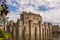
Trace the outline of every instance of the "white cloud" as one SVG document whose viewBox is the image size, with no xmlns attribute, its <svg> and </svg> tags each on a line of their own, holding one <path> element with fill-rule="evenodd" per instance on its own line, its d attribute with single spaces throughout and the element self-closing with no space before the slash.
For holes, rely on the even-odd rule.
<svg viewBox="0 0 60 40">
<path fill-rule="evenodd" d="M 11 21 L 9 20 L 14 20 L 14 22 L 17 22 L 17 19 L 20 19 L 20 15 L 15 13 L 14 15 L 14 12 L 10 12 L 10 13 L 6 16 L 10 18 L 7 20 Z"/>
<path fill-rule="evenodd" d="M 43 21 L 55 23 L 60 23 L 60 0 L 15 0 L 20 6 L 17 11 L 19 11 L 16 13 L 18 13 L 24 10 L 26 11 L 35 12 L 33 13 L 38 13 L 42 16 L 43 20 Z M 53 8 L 55 9 L 45 11 L 45 12 L 40 11 L 36 10 L 39 8 L 37 7 L 42 5 L 45 5 L 47 9 L 48 8 L 51 7 L 49 8 Z M 11 2 L 11 0 L 8 0 L 8 3 L 12 5 L 13 5 Z M 30 4 L 30 5 L 27 4 L 31 3 Z M 15 3 L 14 5 L 16 6 Z M 32 6 L 33 5 L 35 6 Z M 12 18 L 11 17 L 11 19 L 12 19 Z M 15 19 L 14 18 L 14 20 L 15 20 Z"/>
<path fill-rule="evenodd" d="M 13 6 L 17 7 L 17 4 L 16 3 L 12 3 L 13 5 Z"/>
<path fill-rule="evenodd" d="M 7 4 L 12 4 L 11 1 L 12 0 L 6 0 Z"/>
</svg>

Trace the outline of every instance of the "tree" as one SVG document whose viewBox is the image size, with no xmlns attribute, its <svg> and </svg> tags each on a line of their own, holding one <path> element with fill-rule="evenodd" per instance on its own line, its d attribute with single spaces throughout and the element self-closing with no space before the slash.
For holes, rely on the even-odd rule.
<svg viewBox="0 0 60 40">
<path fill-rule="evenodd" d="M 4 13 L 6 16 L 8 12 L 8 8 L 6 4 L 4 3 L 2 4 L 1 5 L 1 6 L 3 10 L 1 12 L 2 17 Z"/>
<path fill-rule="evenodd" d="M 6 26 L 8 22 L 9 17 L 4 17 L 7 15 L 3 14 L 3 16 L 0 16 L 0 24 L 3 24 L 4 26 L 4 31 L 6 31 Z"/>
<path fill-rule="evenodd" d="M 6 31 L 6 24 L 8 17 L 6 19 L 6 16 L 8 12 L 8 8 L 5 2 L 6 2 L 6 0 L 2 0 L 4 1 L 0 0 L 2 1 L 2 3 L 0 7 L 0 24 L 1 22 L 4 26 L 4 30 Z"/>
<path fill-rule="evenodd" d="M 0 2 L 2 2 L 0 6 L 0 14 L 2 17 L 4 13 L 6 16 L 8 12 L 8 8 L 6 4 L 6 0 L 0 0 Z"/>
<path fill-rule="evenodd" d="M 6 24 L 8 17 L 6 17 L 6 16 L 8 12 L 7 8 L 8 10 L 8 8 L 6 4 L 4 3 L 6 2 L 3 2 L 0 7 L 0 24 L 3 24 L 4 26 L 4 30 L 5 30 L 6 26 Z M 0 30 L 0 40 L 7 40 L 10 36 L 10 34 L 6 32 L 6 31 L 4 31 Z M 1 3 L 2 0 L 0 0 Z"/>
</svg>

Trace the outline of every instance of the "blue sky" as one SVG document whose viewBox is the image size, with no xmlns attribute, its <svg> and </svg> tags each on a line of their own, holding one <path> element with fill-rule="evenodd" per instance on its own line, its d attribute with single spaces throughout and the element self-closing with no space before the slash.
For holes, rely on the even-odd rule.
<svg viewBox="0 0 60 40">
<path fill-rule="evenodd" d="M 47 22 L 56 23 L 60 23 L 60 0 L 7 0 L 7 5 L 10 11 L 8 15 L 6 15 L 10 17 L 9 21 L 10 20 L 12 20 L 16 21 L 18 17 L 19 18 L 20 17 L 20 13 L 23 11 L 37 13 L 35 14 L 40 14 L 42 17 L 43 22 Z"/>
</svg>

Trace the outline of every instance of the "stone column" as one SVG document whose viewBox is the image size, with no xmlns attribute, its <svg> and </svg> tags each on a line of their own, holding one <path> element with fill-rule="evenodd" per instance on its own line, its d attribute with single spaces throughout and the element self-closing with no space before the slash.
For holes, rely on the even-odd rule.
<svg viewBox="0 0 60 40">
<path fill-rule="evenodd" d="M 28 21 L 29 25 L 29 40 L 31 40 L 31 20 Z"/>
<path fill-rule="evenodd" d="M 37 40 L 37 27 L 35 27 L 35 40 Z"/>
<path fill-rule="evenodd" d="M 12 33 L 11 31 L 12 35 L 12 40 L 14 40 L 14 23 L 12 27 Z"/>
<path fill-rule="evenodd" d="M 41 40 L 41 22 L 39 21 L 38 25 L 39 23 L 39 40 Z"/>
<path fill-rule="evenodd" d="M 44 23 L 44 31 L 45 29 L 44 34 L 44 40 L 46 40 L 46 23 Z"/>
<path fill-rule="evenodd" d="M 24 25 L 22 32 L 22 40 L 26 40 L 25 34 L 26 30 L 26 27 Z"/>
<path fill-rule="evenodd" d="M 19 40 L 19 35 L 20 37 L 19 32 L 19 28 L 18 24 L 16 25 L 15 23 L 15 27 L 16 35 L 16 40 Z"/>
<path fill-rule="evenodd" d="M 50 23 L 48 23 L 49 31 L 49 39 L 53 38 L 52 37 L 52 24 Z"/>
</svg>

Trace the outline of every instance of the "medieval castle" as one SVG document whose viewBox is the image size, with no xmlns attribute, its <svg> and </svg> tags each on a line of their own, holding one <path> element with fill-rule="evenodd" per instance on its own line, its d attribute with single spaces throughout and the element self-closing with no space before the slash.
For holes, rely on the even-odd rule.
<svg viewBox="0 0 60 40">
<path fill-rule="evenodd" d="M 60 30 L 59 29 L 57 30 L 55 29 L 59 28 L 60 28 L 59 26 L 58 28 L 58 26 L 54 28 L 52 24 L 50 23 L 46 23 L 45 21 L 42 25 L 42 18 L 39 14 L 35 14 L 30 12 L 28 13 L 24 11 L 20 14 L 20 19 L 17 20 L 17 23 L 15 23 L 12 21 L 9 22 L 6 27 L 6 32 L 11 33 L 12 37 L 11 36 L 11 40 L 14 40 L 18 39 L 16 40 L 23 39 L 25 36 L 26 38 L 26 40 L 31 40 L 32 39 L 33 40 L 33 38 L 37 39 L 38 40 L 43 40 L 46 39 L 47 40 L 51 38 L 52 36 L 52 32 L 57 31 L 59 31 L 60 33 Z M 0 29 L 4 30 L 4 27 L 0 27 Z M 14 39 L 15 37 L 16 35 L 16 39 Z M 34 35 L 33 36 L 33 37 L 30 36 Z M 22 37 L 23 37 L 23 38 L 22 39 Z M 37 37 L 38 38 L 36 38 L 36 37 Z M 44 38 L 45 39 L 43 39 L 43 38 Z"/>
</svg>

